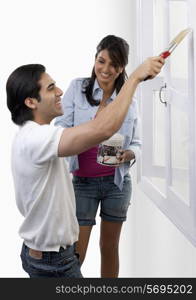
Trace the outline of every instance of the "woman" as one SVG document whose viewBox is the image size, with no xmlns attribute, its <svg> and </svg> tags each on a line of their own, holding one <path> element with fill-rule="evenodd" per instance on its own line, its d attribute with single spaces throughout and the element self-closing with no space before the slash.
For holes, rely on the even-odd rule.
<svg viewBox="0 0 196 300">
<path fill-rule="evenodd" d="M 95 217 L 100 203 L 101 228 L 100 233 L 101 269 L 101 277 L 118 277 L 119 267 L 119 257 L 118 253 L 119 241 L 122 225 L 125 220 L 131 196 L 131 179 L 129 173 L 129 168 L 135 161 L 140 151 L 141 144 L 139 135 L 137 106 L 136 101 L 133 101 L 122 126 L 118 133 L 124 136 L 124 141 L 123 150 L 120 157 L 120 165 L 116 167 L 106 166 L 97 163 L 97 154 L 98 146 L 91 149 L 77 156 L 69 157 L 70 170 L 73 174 L 73 182 L 76 198 L 77 216 L 80 227 L 80 231 L 79 240 L 77 244 L 77 250 L 80 255 L 81 265 L 84 260 L 92 228 L 95 223 Z M 128 62 L 129 47 L 127 43 L 124 39 L 113 35 L 109 35 L 102 39 L 97 48 L 97 52 L 95 56 L 95 63 L 90 78 L 81 78 L 73 80 L 65 94 L 63 100 L 63 105 L 64 115 L 57 118 L 55 124 L 65 127 L 77 126 L 94 118 L 112 101 L 120 90 L 127 77 L 125 69 Z"/>
</svg>

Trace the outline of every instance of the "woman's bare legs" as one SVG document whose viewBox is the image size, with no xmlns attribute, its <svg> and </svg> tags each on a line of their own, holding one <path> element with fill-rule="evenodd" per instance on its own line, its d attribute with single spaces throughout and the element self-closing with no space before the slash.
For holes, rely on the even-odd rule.
<svg viewBox="0 0 196 300">
<path fill-rule="evenodd" d="M 119 252 L 118 250 L 119 246 L 119 242 L 122 225 L 122 222 L 112 222 L 101 220 L 100 240 L 101 262 L 101 277 L 110 278 L 114 278 L 118 277 L 119 269 Z"/>
</svg>

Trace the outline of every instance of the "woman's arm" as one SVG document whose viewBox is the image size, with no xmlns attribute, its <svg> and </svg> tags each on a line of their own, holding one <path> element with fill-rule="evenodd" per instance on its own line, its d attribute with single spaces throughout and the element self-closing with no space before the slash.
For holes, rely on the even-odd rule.
<svg viewBox="0 0 196 300">
<path fill-rule="evenodd" d="M 130 138 L 130 142 L 127 146 L 122 152 L 121 156 L 120 157 L 120 161 L 121 163 L 126 162 L 133 160 L 135 161 L 132 164 L 136 161 L 141 154 L 141 144 L 142 146 L 141 139 L 141 120 L 139 114 L 137 102 L 135 102 L 134 113 L 134 120 L 133 127 Z"/>
</svg>

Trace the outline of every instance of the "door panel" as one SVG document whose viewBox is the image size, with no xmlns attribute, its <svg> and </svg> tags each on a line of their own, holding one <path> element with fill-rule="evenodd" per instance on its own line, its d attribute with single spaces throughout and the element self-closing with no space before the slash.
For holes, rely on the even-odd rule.
<svg viewBox="0 0 196 300">
<path fill-rule="evenodd" d="M 168 58 L 162 71 L 156 78 L 151 81 L 142 83 L 139 93 L 140 97 L 142 126 L 142 141 L 143 139 L 142 155 L 139 173 L 141 174 L 140 179 L 140 186 L 148 196 L 173 222 L 187 237 L 196 246 L 196 214 L 194 208 L 196 207 L 195 190 L 196 175 L 195 150 L 195 133 L 194 126 L 195 122 L 194 79 L 194 70 L 193 65 L 194 61 L 193 40 L 190 33 L 178 46 Z M 139 54 L 138 63 L 147 57 L 160 54 L 168 45 L 171 40 L 182 30 L 188 27 L 194 27 L 194 22 L 191 11 L 193 1 L 179 0 L 140 0 L 138 6 L 139 32 L 138 47 L 140 49 Z"/>
</svg>

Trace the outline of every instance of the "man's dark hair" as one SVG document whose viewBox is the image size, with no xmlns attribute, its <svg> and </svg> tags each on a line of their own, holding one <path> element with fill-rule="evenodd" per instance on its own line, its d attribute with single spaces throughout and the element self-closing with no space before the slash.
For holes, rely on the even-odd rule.
<svg viewBox="0 0 196 300">
<path fill-rule="evenodd" d="M 98 55 L 102 50 L 107 50 L 112 61 L 116 68 L 123 67 L 123 71 L 118 77 L 115 82 L 115 87 L 117 94 L 118 94 L 122 86 L 127 78 L 127 74 L 126 73 L 125 68 L 128 63 L 129 47 L 128 43 L 123 39 L 119 37 L 112 35 L 108 35 L 101 40 L 97 47 L 97 51 L 95 57 L 96 59 Z M 83 86 L 83 92 L 86 96 L 88 102 L 93 106 L 97 106 L 100 102 L 94 99 L 93 98 L 93 88 L 96 77 L 95 71 L 93 67 L 92 73 L 90 78 L 88 78 L 84 79 Z"/>
<path fill-rule="evenodd" d="M 29 97 L 32 98 L 36 98 L 39 102 L 40 100 L 39 92 L 41 87 L 39 83 L 41 76 L 46 70 L 44 66 L 40 64 L 30 64 L 21 66 L 14 71 L 12 73 L 9 77 L 7 81 L 6 87 L 7 97 L 7 106 L 10 111 L 13 122 L 17 124 L 17 125 L 21 125 L 25 122 L 29 120 L 33 120 L 33 114 L 31 109 L 25 105 L 25 99 Z"/>
</svg>

